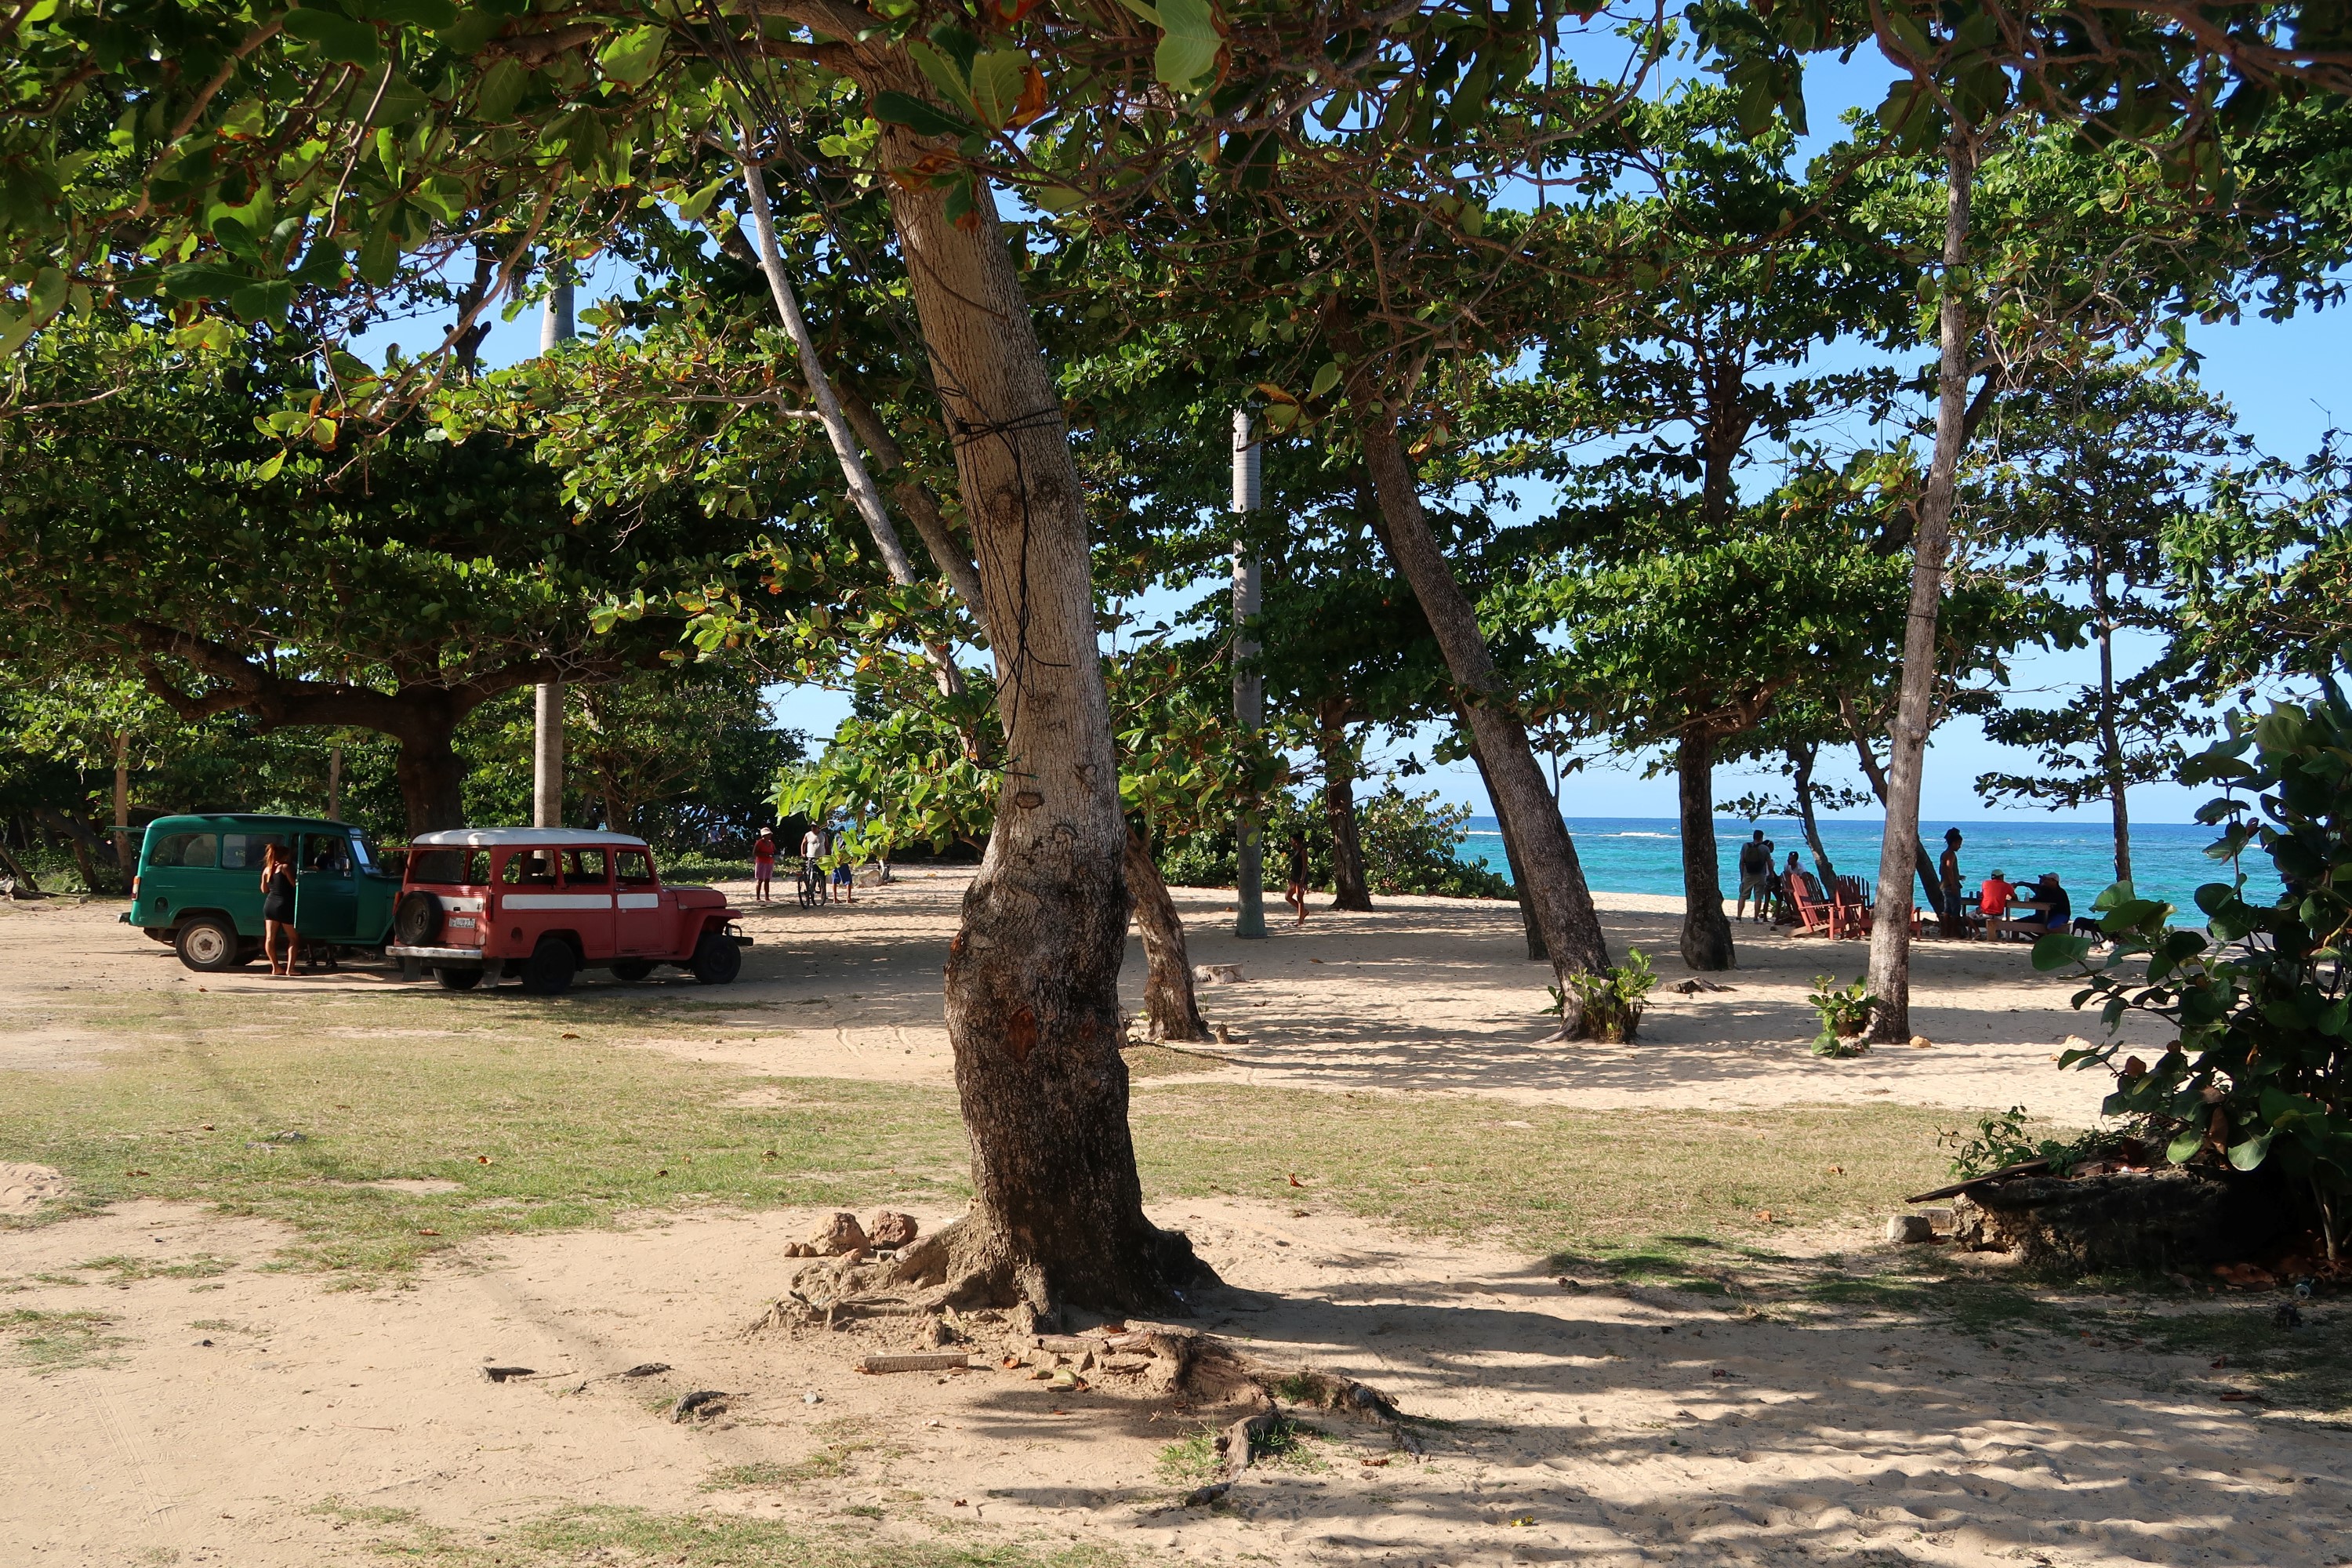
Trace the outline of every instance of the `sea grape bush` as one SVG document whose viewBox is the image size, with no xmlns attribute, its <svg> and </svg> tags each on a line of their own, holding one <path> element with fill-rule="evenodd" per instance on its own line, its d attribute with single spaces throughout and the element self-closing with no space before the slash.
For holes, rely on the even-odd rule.
<svg viewBox="0 0 2352 1568">
<path fill-rule="evenodd" d="M 2114 1043 L 2065 1052 L 2062 1066 L 2095 1065 L 2117 1074 L 2104 1113 L 2132 1119 L 2178 1163 L 2224 1161 L 2240 1171 L 2273 1167 L 2311 1194 L 2330 1259 L 2340 1257 L 2352 1181 L 2352 1000 L 2347 994 L 2342 948 L 2352 916 L 2352 708 L 2331 684 L 2316 705 L 2277 704 L 2258 719 L 2233 716 L 2229 738 L 2189 762 L 2183 783 L 2221 782 L 2229 792 L 2200 809 L 2198 819 L 2223 830 L 2208 853 L 2234 866 L 2249 847 L 2259 847 L 2276 868 L 2284 889 L 2273 903 L 2248 902 L 2244 875 L 2200 888 L 2195 901 L 2209 921 L 2206 932 L 2174 926 L 2171 906 L 2135 897 L 2126 883 L 2099 895 L 2100 927 L 2113 944 L 2095 957 L 2091 938 L 2056 932 L 2037 942 L 2032 961 L 2043 972 L 2076 970 L 2088 980 L 2074 1005 L 2098 1000 L 2110 1030 L 2132 1010 L 2162 1017 L 2179 1027 L 2179 1037 L 2152 1065 Z"/>
</svg>

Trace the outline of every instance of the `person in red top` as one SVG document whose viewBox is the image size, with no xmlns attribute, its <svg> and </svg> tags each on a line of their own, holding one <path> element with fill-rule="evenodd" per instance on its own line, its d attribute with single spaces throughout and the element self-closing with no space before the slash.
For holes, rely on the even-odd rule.
<svg viewBox="0 0 2352 1568">
<path fill-rule="evenodd" d="M 2014 894 L 2014 888 L 2005 878 L 2001 868 L 1994 868 L 1980 889 L 1979 904 L 1987 936 L 1995 940 L 2006 940 L 2011 933 L 2011 923 L 2005 915 Z"/>
<path fill-rule="evenodd" d="M 762 828 L 753 847 L 756 901 L 761 903 L 771 902 L 771 886 L 777 848 L 772 831 Z"/>
</svg>

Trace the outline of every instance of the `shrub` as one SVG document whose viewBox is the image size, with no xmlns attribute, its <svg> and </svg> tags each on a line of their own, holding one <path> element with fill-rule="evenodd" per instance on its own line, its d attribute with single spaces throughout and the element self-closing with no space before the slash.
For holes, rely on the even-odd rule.
<svg viewBox="0 0 2352 1568">
<path fill-rule="evenodd" d="M 1864 1035 L 1878 998 L 1867 989 L 1866 978 L 1859 977 L 1848 986 L 1839 988 L 1831 975 L 1818 975 L 1809 999 L 1820 1018 L 1822 1028 L 1811 1047 L 1816 1056 L 1843 1059 L 1865 1054 L 1869 1047 Z"/>
<path fill-rule="evenodd" d="M 2026 1134 L 2028 1114 L 2021 1106 L 1980 1117 L 1974 1133 L 1962 1129 L 1947 1130 L 1938 1135 L 1938 1145 L 1954 1149 L 1950 1173 L 1967 1180 L 2037 1159 L 2046 1161 L 2052 1174 L 2065 1176 L 2074 1166 L 2113 1150 L 2121 1140 L 2114 1131 L 2093 1130 L 2072 1140 L 2032 1139 Z"/>
<path fill-rule="evenodd" d="M 1645 955 L 1633 948 L 1625 963 L 1599 973 L 1587 972 L 1570 974 L 1566 992 L 1557 985 L 1548 988 L 1554 1001 L 1550 1012 L 1564 1016 L 1567 998 L 1572 995 L 1578 1003 L 1587 1037 L 1599 1042 L 1622 1043 L 1634 1040 L 1646 1005 L 1646 997 L 1656 983 L 1655 973 Z"/>
<path fill-rule="evenodd" d="M 2342 948 L 2352 920 L 2352 710 L 2331 686 L 2318 708 L 2279 704 L 2255 721 L 2232 714 L 2230 736 L 2183 766 L 2182 783 L 2221 782 L 2227 793 L 2200 808 L 2198 820 L 2224 829 L 2208 853 L 2232 865 L 2234 880 L 2200 886 L 2194 899 L 2209 921 L 2207 932 L 2174 927 L 2170 905 L 2137 898 L 2128 883 L 2112 885 L 2095 900 L 2109 946 L 2095 958 L 2091 938 L 2054 932 L 2034 945 L 2036 969 L 2079 972 L 2088 983 L 2074 1005 L 2098 1000 L 2111 1030 L 2127 1010 L 2153 1014 L 2178 1028 L 2178 1038 L 2152 1066 L 2134 1055 L 2116 1066 L 2119 1042 L 2068 1051 L 2061 1065 L 2113 1070 L 2117 1085 L 2102 1111 L 2129 1120 L 2176 1163 L 2278 1169 L 2312 1196 L 2329 1259 L 2340 1258 L 2352 1189 L 2352 998 L 2347 995 Z M 2284 889 L 2273 904 L 2249 903 L 2241 858 L 2256 844 L 2274 865 Z"/>
</svg>

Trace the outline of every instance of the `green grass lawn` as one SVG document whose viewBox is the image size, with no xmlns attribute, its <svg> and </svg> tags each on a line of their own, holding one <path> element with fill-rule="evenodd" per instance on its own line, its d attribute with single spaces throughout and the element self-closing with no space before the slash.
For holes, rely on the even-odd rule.
<svg viewBox="0 0 2352 1568">
<path fill-rule="evenodd" d="M 406 991 L 349 998 L 140 994 L 89 1002 L 82 1021 L 143 1042 L 102 1054 L 90 1070 L 0 1073 L 0 1154 L 58 1166 L 73 1179 L 77 1198 L 50 1215 L 134 1196 L 198 1201 L 287 1222 L 299 1233 L 287 1262 L 373 1280 L 471 1236 L 609 1224 L 626 1212 L 703 1205 L 954 1204 L 965 1194 L 965 1138 L 949 1089 L 843 1079 L 761 1079 L 630 1046 L 633 1037 L 711 1031 L 751 1008 L 636 996 L 567 998 L 560 1006 Z M 1806 1108 L 1722 1114 L 1544 1110 L 1464 1097 L 1326 1093 L 1142 1080 L 1134 1092 L 1136 1138 L 1147 1191 L 1156 1200 L 1219 1193 L 1346 1211 L 1448 1237 L 1493 1239 L 1528 1254 L 1685 1270 L 1698 1257 L 1763 1246 L 1786 1226 L 1880 1212 L 1942 1175 L 1935 1133 L 1950 1117 L 1897 1107 Z M 368 1184 L 391 1180 L 453 1183 L 446 1192 L 400 1192 Z"/>
</svg>

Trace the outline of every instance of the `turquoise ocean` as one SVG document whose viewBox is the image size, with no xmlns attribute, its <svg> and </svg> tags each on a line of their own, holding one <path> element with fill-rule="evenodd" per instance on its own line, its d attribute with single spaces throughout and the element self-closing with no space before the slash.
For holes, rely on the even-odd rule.
<svg viewBox="0 0 2352 1568">
<path fill-rule="evenodd" d="M 1987 819 L 1975 822 L 1923 822 L 1921 835 L 1932 854 L 1941 853 L 1945 830 L 1957 826 L 1965 837 L 1959 853 L 1964 886 L 1969 895 L 1996 867 L 2015 881 L 2032 881 L 2046 871 L 2056 871 L 2079 913 L 2088 915 L 2092 900 L 2114 880 L 2113 837 L 2105 821 Z M 1680 831 L 1675 819 L 1568 817 L 1587 884 L 1596 890 L 1681 896 Z M 2141 896 L 2163 899 L 2194 917 L 2193 890 L 2204 883 L 2231 879 L 2231 868 L 2206 856 L 2217 830 L 2198 824 L 2134 824 L 2131 838 L 2135 889 Z M 1776 845 L 1776 864 L 1796 849 L 1811 870 L 1812 858 L 1797 821 L 1773 819 L 1758 822 L 1717 820 L 1721 886 L 1727 896 L 1737 895 L 1737 851 L 1757 826 Z M 1876 880 L 1882 824 L 1849 817 L 1821 822 L 1823 844 L 1838 873 Z M 1473 816 L 1460 857 L 1508 874 L 1496 818 Z M 2256 851 L 2246 862 L 2251 895 L 2273 898 L 2279 890 L 2268 863 Z"/>
</svg>

